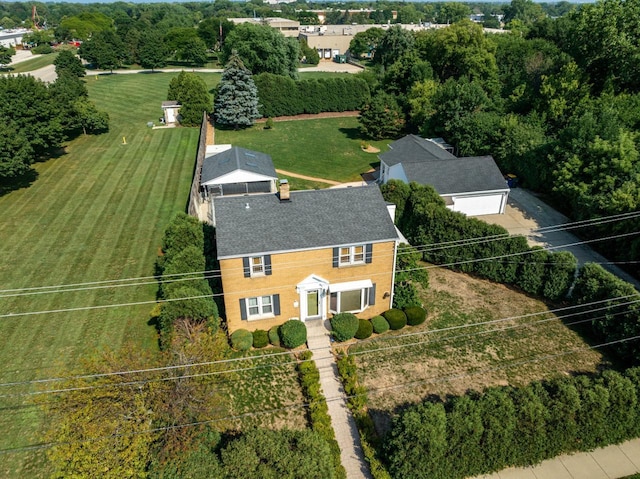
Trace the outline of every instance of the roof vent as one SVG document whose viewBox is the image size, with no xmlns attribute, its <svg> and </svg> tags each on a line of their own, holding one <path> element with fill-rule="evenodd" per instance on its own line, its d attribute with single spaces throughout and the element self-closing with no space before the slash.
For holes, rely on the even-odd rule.
<svg viewBox="0 0 640 479">
<path fill-rule="evenodd" d="M 287 179 L 281 179 L 280 182 L 280 187 L 279 198 L 281 202 L 286 202 L 290 201 L 290 186 Z"/>
<path fill-rule="evenodd" d="M 250 209 L 250 207 L 249 203 L 246 203 L 245 205 L 245 209 Z"/>
</svg>

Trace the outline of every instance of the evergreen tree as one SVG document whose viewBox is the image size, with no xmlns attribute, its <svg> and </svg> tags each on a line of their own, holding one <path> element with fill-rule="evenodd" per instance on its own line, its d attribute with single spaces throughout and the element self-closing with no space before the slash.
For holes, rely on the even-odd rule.
<svg viewBox="0 0 640 479">
<path fill-rule="evenodd" d="M 216 122 L 223 125 L 232 126 L 236 129 L 251 126 L 255 120 L 261 116 L 258 110 L 258 92 L 253 80 L 251 72 L 245 68 L 237 52 L 233 52 L 226 66 L 217 90 L 214 103 L 214 113 Z"/>
<path fill-rule="evenodd" d="M 211 98 L 206 85 L 203 79 L 195 74 L 182 71 L 179 75 L 171 80 L 168 92 L 167 99 L 178 101 L 182 105 L 180 109 L 180 123 L 184 126 L 199 126 L 205 111 L 209 112 L 211 105 Z"/>
</svg>

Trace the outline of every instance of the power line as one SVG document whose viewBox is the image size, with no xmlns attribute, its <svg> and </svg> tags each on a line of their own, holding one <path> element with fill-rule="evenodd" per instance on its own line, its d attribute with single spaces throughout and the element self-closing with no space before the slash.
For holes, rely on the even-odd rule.
<svg viewBox="0 0 640 479">
<path fill-rule="evenodd" d="M 48 383 L 81 379 L 93 379 L 131 374 L 165 371 L 193 367 L 208 366 L 248 360 L 265 359 L 292 354 L 286 350 L 285 352 L 206 362 L 133 370 L 83 375 L 60 378 L 53 378 L 7 383 L 1 383 L 0 387 L 5 387 Z M 114 387 L 143 384 L 154 382 L 210 376 L 234 372 L 245 372 L 251 370 L 295 364 L 300 361 L 278 363 L 204 373 L 199 373 L 161 378 L 144 379 L 119 383 L 111 383 L 95 386 L 84 386 L 2 395 L 0 397 L 9 397 L 78 391 L 95 389 L 107 387 Z M 592 303 L 509 317 L 477 323 L 473 323 L 411 333 L 400 335 L 380 337 L 370 341 L 369 344 L 382 340 L 389 340 L 400 339 L 411 336 L 444 332 L 517 320 L 539 315 L 554 314 L 554 312 L 590 306 L 610 301 L 611 300 L 601 300 Z M 477 336 L 558 320 L 582 314 L 605 310 L 610 308 L 638 304 L 638 300 L 578 312 L 547 318 L 529 323 L 520 324 L 509 327 L 477 332 L 451 337 L 441 338 L 440 341 Z M 438 341 L 426 340 L 405 344 L 358 351 L 350 354 L 357 355 L 407 347 L 428 343 L 437 343 Z M 600 316 L 578 321 L 568 325 L 577 324 L 607 316 Z M 627 313 L 623 311 L 616 313 L 612 313 L 608 316 L 614 316 Z M 367 341 L 360 344 L 366 345 Z"/>
<path fill-rule="evenodd" d="M 50 290 L 56 288 L 62 291 L 71 291 L 84 290 L 85 288 L 61 290 L 65 288 L 86 286 L 152 279 L 158 280 L 160 276 L 145 276 L 137 277 L 67 284 L 20 288 L 0 290 L 0 298 L 18 295 L 4 295 L 4 293 L 12 293 L 20 291 Z M 581 227 L 591 226 L 616 221 L 635 218 L 640 215 L 640 211 L 621 214 L 562 224 L 538 228 L 531 232 L 552 232 Z M 505 234 L 467 238 L 431 244 L 416 245 L 412 247 L 419 252 L 434 251 L 440 249 L 450 248 L 522 236 Z M 162 276 L 163 279 L 188 275 L 204 275 L 222 272 L 218 269 L 204 271 L 172 274 Z M 300 262 L 279 263 L 279 268 L 290 263 L 299 268 Z M 127 285 L 154 284 L 155 282 L 133 283 Z M 408 254 L 413 251 L 405 251 L 397 254 Z M 170 282 L 178 280 L 166 280 L 162 282 Z M 580 242 L 564 246 L 569 246 L 582 243 Z M 324 262 L 315 262 L 312 264 L 320 264 Z M 198 277 L 192 279 L 202 279 Z"/>
<path fill-rule="evenodd" d="M 551 246 L 514 253 L 489 257 L 464 260 L 443 264 L 412 268 L 403 270 L 398 270 L 395 272 L 409 272 L 424 269 L 443 268 L 465 264 L 487 261 L 492 261 L 500 259 L 528 254 L 544 250 L 548 251 L 573 246 L 640 234 L 640 231 L 605 237 L 571 243 L 563 245 Z M 11 313 L 0 315 L 0 319 L 2 318 L 44 314 L 81 311 L 110 308 L 142 305 L 149 304 L 155 304 L 159 301 L 142 301 L 136 302 L 81 307 L 18 313 Z M 197 299 L 235 294 L 244 293 L 245 290 L 239 291 L 211 294 L 169 299 L 162 300 L 165 301 L 179 301 Z M 361 275 L 369 278 L 373 276 L 387 275 L 391 272 L 382 272 L 380 273 L 370 273 Z M 252 293 L 263 291 L 273 291 L 273 288 L 251 289 Z M 287 287 L 293 287 L 297 284 L 292 284 L 288 285 L 279 285 L 278 288 Z"/>
<path fill-rule="evenodd" d="M 73 441 L 41 443 L 17 448 L 5 449 L 0 450 L 0 454 L 9 454 L 72 444 L 80 444 L 145 434 L 150 434 L 165 431 L 198 426 L 259 415 L 291 410 L 308 408 L 311 404 L 304 402 L 299 402 L 292 405 L 268 410 L 249 412 L 244 414 L 215 419 L 154 428 L 144 431 L 117 434 Z M 446 376 L 436 376 L 429 379 L 367 389 L 367 392 L 380 392 L 422 384 L 442 382 L 461 379 L 485 373 L 552 359 L 590 349 L 597 349 L 634 340 L 640 339 L 640 335 L 629 338 L 625 338 L 596 345 L 573 349 L 554 354 L 541 355 L 504 365 L 485 368 L 471 372 Z M 325 402 L 342 401 L 359 395 L 350 395 L 344 397 L 340 396 L 325 398 Z"/>
</svg>

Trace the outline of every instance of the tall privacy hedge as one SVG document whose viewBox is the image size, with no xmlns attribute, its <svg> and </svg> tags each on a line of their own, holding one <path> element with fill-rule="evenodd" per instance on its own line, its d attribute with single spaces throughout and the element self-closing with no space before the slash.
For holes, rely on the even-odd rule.
<svg viewBox="0 0 640 479">
<path fill-rule="evenodd" d="M 307 113 L 312 114 L 324 112 L 337 112 L 357 110 L 370 99 L 370 91 L 367 82 L 357 76 L 347 76 L 343 78 L 326 78 L 295 81 L 289 77 L 281 76 L 268 73 L 262 73 L 253 77 L 257 87 L 260 104 L 259 111 L 265 117 L 290 116 Z"/>
<path fill-rule="evenodd" d="M 480 220 L 447 209 L 442 199 L 432 187 L 415 183 L 408 184 L 393 180 L 381 187 L 385 199 L 396 204 L 397 225 L 412 245 L 427 245 L 422 247 L 424 260 L 436 264 L 447 264 L 454 270 L 473 274 L 496 282 L 518 286 L 525 291 L 552 300 L 564 299 L 573 281 L 577 263 L 574 256 L 567 252 L 548 252 L 541 249 L 529 247 L 525 237 L 512 236 L 501 226 L 488 224 Z"/>
<path fill-rule="evenodd" d="M 164 300 L 158 320 L 158 328 L 160 335 L 160 348 L 165 348 L 169 345 L 175 321 L 183 318 L 198 322 L 206 322 L 209 327 L 216 330 L 218 326 L 218 309 L 213 299 L 211 287 L 205 278 L 203 273 L 206 268 L 203 225 L 200 221 L 184 213 L 180 213 L 174 217 L 165 231 L 162 244 L 162 254 L 158 259 L 156 266 L 160 276 L 161 288 L 161 295 Z M 194 298 L 181 300 L 178 298 Z"/>
<path fill-rule="evenodd" d="M 453 479 L 490 473 L 507 467 L 531 465 L 563 453 L 588 450 L 640 436 L 640 367 L 622 373 L 607 371 L 598 376 L 583 375 L 558 379 L 548 382 L 537 382 L 521 388 L 511 387 L 490 388 L 483 393 L 471 392 L 463 396 L 449 398 L 444 402 L 427 401 L 407 409 L 395 417 L 386 444 L 385 453 L 391 477 L 407 479 L 416 478 Z"/>
</svg>

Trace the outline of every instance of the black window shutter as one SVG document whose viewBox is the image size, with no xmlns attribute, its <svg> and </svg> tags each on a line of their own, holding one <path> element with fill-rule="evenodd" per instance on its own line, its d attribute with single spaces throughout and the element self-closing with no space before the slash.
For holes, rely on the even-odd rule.
<svg viewBox="0 0 640 479">
<path fill-rule="evenodd" d="M 339 248 L 333 248 L 333 267 L 338 267 L 339 265 Z"/>
<path fill-rule="evenodd" d="M 244 277 L 250 277 L 250 260 L 248 257 L 244 257 L 243 259 L 243 263 Z"/>
<path fill-rule="evenodd" d="M 366 252 L 365 255 L 365 262 L 368 263 L 372 263 L 372 253 L 373 245 L 370 243 L 365 245 Z"/>
<path fill-rule="evenodd" d="M 274 294 L 273 297 L 273 305 L 274 315 L 278 316 L 281 314 L 280 309 L 280 303 L 279 294 Z"/>
<path fill-rule="evenodd" d="M 246 320 L 247 318 L 246 301 L 245 299 L 241 299 L 239 300 L 240 306 L 241 318 L 242 320 Z"/>
<path fill-rule="evenodd" d="M 373 282 L 372 287 L 369 288 L 369 300 L 368 305 L 370 306 L 375 305 L 376 289 L 376 284 L 374 283 Z"/>
<path fill-rule="evenodd" d="M 265 273 L 266 275 L 270 275 L 272 274 L 271 257 L 270 255 L 265 255 L 264 257 Z"/>
</svg>

